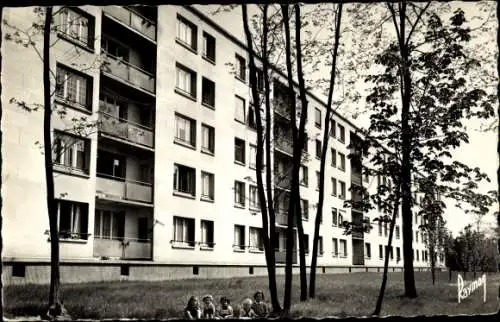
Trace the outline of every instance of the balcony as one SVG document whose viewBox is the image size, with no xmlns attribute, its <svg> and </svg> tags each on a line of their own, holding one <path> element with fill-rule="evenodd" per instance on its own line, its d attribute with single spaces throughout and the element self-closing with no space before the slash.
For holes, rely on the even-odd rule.
<svg viewBox="0 0 500 322">
<path fill-rule="evenodd" d="M 141 34 L 142 35 L 153 41 L 156 41 L 156 23 L 153 21 L 141 15 L 140 14 L 125 7 L 117 6 L 103 6 L 103 12 L 108 15 Z"/>
<path fill-rule="evenodd" d="M 94 257 L 107 258 L 132 259 L 151 259 L 151 251 L 152 241 L 149 239 L 141 239 L 124 237 L 126 238 L 116 238 L 110 239 L 94 238 L 94 244 L 93 251 Z"/>
<path fill-rule="evenodd" d="M 279 225 L 284 226 L 288 226 L 288 213 L 287 209 L 283 208 L 279 209 L 276 209 L 276 224 Z M 296 226 L 296 218 L 294 218 L 293 222 L 293 226 Z"/>
<path fill-rule="evenodd" d="M 363 239 L 364 237 L 364 233 L 362 229 L 362 228 L 359 230 L 357 230 L 354 226 L 353 229 L 351 233 L 352 233 L 352 238 L 357 239 Z"/>
<path fill-rule="evenodd" d="M 128 179 L 120 178 L 97 173 L 96 192 L 103 194 L 108 198 L 112 199 L 125 200 L 147 203 L 152 203 L 153 199 L 152 184 Z"/>
<path fill-rule="evenodd" d="M 353 265 L 364 265 L 364 259 L 365 261 L 364 255 L 353 255 Z"/>
<path fill-rule="evenodd" d="M 291 177 L 290 172 L 278 173 L 276 173 L 274 178 L 275 182 L 275 185 L 280 188 L 290 190 L 291 188 Z"/>
<path fill-rule="evenodd" d="M 280 151 L 290 155 L 294 154 L 293 153 L 293 144 L 292 140 L 285 138 L 286 134 L 282 133 L 279 133 L 275 134 L 275 148 Z"/>
<path fill-rule="evenodd" d="M 275 249 L 275 262 L 278 263 L 286 263 L 286 250 L 284 249 Z M 292 264 L 296 264 L 297 262 L 297 253 L 294 249 L 293 253 L 292 258 L 293 256 L 292 263 Z"/>
<path fill-rule="evenodd" d="M 104 73 L 109 74 L 124 81 L 129 84 L 139 88 L 140 89 L 152 94 L 155 94 L 155 76 L 149 72 L 145 71 L 138 67 L 133 65 L 126 61 L 111 55 L 105 52 L 105 63 L 102 68 Z"/>
<path fill-rule="evenodd" d="M 153 132 L 150 128 L 124 120 L 103 112 L 99 112 L 99 123 L 100 125 L 99 130 L 104 133 L 123 139 L 130 142 L 151 148 L 153 148 L 154 144 Z"/>
<path fill-rule="evenodd" d="M 291 121 L 291 111 L 289 105 L 285 103 L 277 103 L 275 104 L 275 108 L 274 110 L 277 115 L 289 121 L 290 119 Z"/>
<path fill-rule="evenodd" d="M 354 184 L 360 186 L 362 185 L 362 176 L 360 172 L 354 172 L 352 168 L 351 173 L 351 180 L 352 184 Z"/>
</svg>

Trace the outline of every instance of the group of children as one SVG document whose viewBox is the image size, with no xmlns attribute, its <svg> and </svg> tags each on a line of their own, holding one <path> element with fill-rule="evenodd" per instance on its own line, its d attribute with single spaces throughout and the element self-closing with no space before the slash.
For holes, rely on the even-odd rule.
<svg viewBox="0 0 500 322">
<path fill-rule="evenodd" d="M 213 319 L 240 318 L 265 318 L 268 314 L 268 309 L 267 305 L 264 301 L 264 293 L 260 290 L 254 294 L 254 302 L 249 298 L 243 300 L 238 316 L 234 316 L 233 308 L 230 304 L 230 300 L 226 297 L 222 297 L 220 300 L 220 306 L 216 309 L 211 295 L 205 295 L 202 300 L 204 307 L 200 307 L 197 297 L 192 296 L 189 300 L 187 306 L 184 311 L 185 318 L 193 320 L 196 319 Z"/>
</svg>

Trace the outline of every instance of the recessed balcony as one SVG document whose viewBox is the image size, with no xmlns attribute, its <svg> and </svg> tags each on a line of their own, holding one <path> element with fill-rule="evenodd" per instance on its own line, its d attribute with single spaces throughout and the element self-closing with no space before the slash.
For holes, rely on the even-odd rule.
<svg viewBox="0 0 500 322">
<path fill-rule="evenodd" d="M 103 12 L 107 15 L 128 27 L 149 39 L 149 40 L 156 41 L 156 23 L 150 19 L 142 15 L 135 10 L 131 10 L 127 7 L 115 6 L 103 6 Z"/>
<path fill-rule="evenodd" d="M 150 148 L 154 148 L 154 139 L 153 130 L 145 126 L 128 121 L 111 115 L 101 111 L 99 113 L 99 130 L 103 133 L 136 144 Z"/>
<path fill-rule="evenodd" d="M 153 189 L 152 184 L 124 178 L 116 177 L 100 173 L 97 173 L 96 187 L 96 191 L 98 194 L 102 194 L 105 199 L 120 200 L 147 203 L 153 203 Z"/>
<path fill-rule="evenodd" d="M 94 246 L 93 251 L 94 257 L 106 258 L 115 259 L 113 258 L 122 259 L 151 259 L 151 251 L 152 243 L 151 239 L 143 239 L 123 237 L 124 238 L 114 238 L 110 239 L 104 238 L 94 238 Z"/>
<path fill-rule="evenodd" d="M 104 62 L 102 69 L 104 74 L 113 78 L 116 78 L 138 89 L 154 95 L 155 93 L 156 80 L 154 75 L 132 64 L 127 61 L 114 56 L 108 53 L 104 53 Z"/>
</svg>

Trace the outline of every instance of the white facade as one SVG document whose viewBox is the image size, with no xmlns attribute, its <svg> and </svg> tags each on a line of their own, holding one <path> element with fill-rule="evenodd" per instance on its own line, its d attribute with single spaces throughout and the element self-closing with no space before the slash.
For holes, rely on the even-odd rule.
<svg viewBox="0 0 500 322">
<path fill-rule="evenodd" d="M 254 229 L 262 226 L 260 213 L 249 205 L 250 185 L 255 185 L 255 170 L 251 168 L 250 144 L 255 144 L 256 132 L 246 124 L 235 120 L 238 97 L 244 99 L 247 114 L 251 98 L 248 77 L 243 81 L 235 77 L 228 63 L 234 64 L 238 55 L 248 60 L 245 48 L 218 26 L 194 9 L 174 6 L 159 6 L 152 25 L 138 23 L 140 15 L 119 7 L 100 8 L 85 5 L 77 13 L 87 15 L 95 38 L 90 47 L 69 42 L 66 37 L 55 34 L 50 63 L 54 72 L 59 64 L 82 71 L 72 63 L 92 65 L 81 72 L 88 77 L 88 110 L 68 103 L 66 117 L 53 116 L 53 130 L 64 130 L 72 126 L 72 117 L 96 120 L 105 100 L 121 100 L 126 103 L 112 103 L 106 111 L 106 120 L 118 118 L 113 126 L 92 131 L 84 137 L 83 157 L 74 151 L 73 160 L 83 160 L 84 172 L 75 161 L 60 161 L 72 164 L 73 169 L 59 166 L 55 176 L 56 198 L 83 204 L 62 204 L 63 219 L 71 230 L 61 241 L 62 260 L 99 261 L 110 259 L 151 261 L 157 263 L 204 265 L 265 265 L 264 252 L 253 246 Z M 42 142 L 42 110 L 27 112 L 8 101 L 12 98 L 30 103 L 43 103 L 42 63 L 34 50 L 4 40 L 2 53 L 3 115 L 3 223 L 4 260 L 46 260 L 51 257 L 47 231 L 49 227 L 46 209 L 43 156 L 35 142 Z M 344 220 L 351 220 L 351 209 L 343 207 L 340 182 L 345 183 L 345 199 L 350 199 L 351 170 L 348 145 L 354 124 L 335 114 L 336 138 L 330 137 L 329 146 L 337 151 L 337 165 L 333 166 L 330 151 L 327 157 L 323 218 L 320 230 L 323 254 L 318 258 L 318 266 L 353 266 L 353 237 L 343 235 L 343 229 L 333 223 L 333 209 L 345 211 Z M 306 128 L 309 139 L 308 185 L 301 187 L 301 197 L 309 202 L 309 219 L 303 222 L 311 250 L 317 196 L 316 177 L 320 162 L 315 156 L 316 138 L 322 138 L 325 104 L 309 95 L 309 119 Z M 377 224 L 372 222 L 373 230 L 357 242 L 364 251 L 356 253 L 363 258 L 361 266 L 382 267 L 384 262 L 379 253 L 379 245 L 386 245 L 388 235 L 379 235 Z M 35 18 L 31 8 L 6 9 L 3 18 L 18 26 L 28 27 Z M 394 253 L 389 265 L 402 268 L 402 223 L 400 217 L 397 222 L 400 232 L 393 240 Z M 127 63 L 110 61 L 109 69 L 100 70 L 95 63 L 103 52 L 102 43 L 113 56 L 120 55 Z M 215 38 L 215 60 L 204 58 L 204 34 Z M 235 205 L 235 180 L 245 184 L 244 205 Z M 235 161 L 235 137 L 244 141 L 245 161 Z M 202 126 L 210 126 L 214 132 L 213 144 L 204 138 Z M 235 225 L 242 225 L 242 241 L 235 240 Z M 315 126 L 315 108 L 321 109 L 321 126 Z M 414 262 L 416 267 L 428 267 L 420 254 Z M 215 83 L 215 94 L 211 103 L 210 87 L 203 78 Z M 425 247 L 420 237 L 413 248 L 420 253 Z M 376 189 L 377 178 L 368 178 L 369 190 Z M 211 174 L 213 179 L 202 184 L 202 172 Z M 337 196 L 333 195 L 331 178 L 337 179 Z M 195 50 L 188 45 L 194 35 L 198 41 Z M 341 153 L 345 158 L 345 169 L 341 169 Z M 345 132 L 344 143 L 340 138 L 341 126 Z M 201 146 L 213 146 L 213 154 Z M 373 219 L 377 213 L 363 214 Z M 333 247 L 337 239 L 338 255 Z M 372 256 L 367 255 L 367 242 Z M 118 125 L 124 132 L 116 133 Z M 103 96 L 111 92 L 112 99 Z M 280 153 L 275 151 L 273 161 Z M 344 240 L 347 252 L 343 253 Z M 401 256 L 398 262 L 397 247 Z"/>
</svg>

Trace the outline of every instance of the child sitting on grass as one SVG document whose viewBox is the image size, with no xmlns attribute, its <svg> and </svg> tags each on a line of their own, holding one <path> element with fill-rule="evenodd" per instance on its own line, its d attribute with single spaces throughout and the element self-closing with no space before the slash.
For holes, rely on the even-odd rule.
<svg viewBox="0 0 500 322">
<path fill-rule="evenodd" d="M 214 319 L 215 317 L 215 307 L 213 303 L 213 297 L 210 295 L 205 295 L 202 300 L 203 300 L 203 318 L 206 319 Z"/>
<path fill-rule="evenodd" d="M 250 298 L 246 298 L 242 303 L 242 306 L 239 313 L 239 317 L 242 318 L 246 319 L 253 318 L 257 317 L 255 313 L 252 308 L 252 301 Z"/>
<path fill-rule="evenodd" d="M 233 316 L 233 308 L 231 307 L 229 299 L 228 300 L 226 296 L 222 297 L 220 301 L 221 305 L 218 310 L 217 313 L 218 318 L 222 318 L 223 319 L 228 318 L 232 318 Z"/>
<path fill-rule="evenodd" d="M 187 305 L 184 311 L 185 318 L 190 320 L 194 320 L 202 318 L 201 317 L 201 311 L 199 307 L 198 299 L 194 296 L 191 296 L 189 300 Z"/>
<path fill-rule="evenodd" d="M 264 294 L 262 290 L 258 290 L 254 295 L 254 299 L 255 301 L 252 306 L 253 311 L 255 312 L 256 316 L 260 318 L 263 318 L 267 317 L 268 312 L 267 311 L 267 305 L 264 301 Z"/>
</svg>

